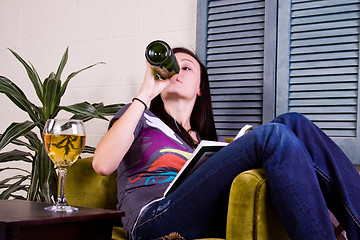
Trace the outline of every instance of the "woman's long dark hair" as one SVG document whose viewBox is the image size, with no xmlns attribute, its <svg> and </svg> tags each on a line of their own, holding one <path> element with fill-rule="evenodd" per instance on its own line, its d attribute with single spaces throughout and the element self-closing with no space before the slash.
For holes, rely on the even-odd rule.
<svg viewBox="0 0 360 240">
<path fill-rule="evenodd" d="M 216 141 L 217 137 L 213 115 L 211 100 L 209 81 L 207 71 L 204 65 L 200 61 L 195 53 L 185 48 L 174 48 L 173 51 L 175 53 L 179 53 L 179 52 L 187 54 L 193 57 L 200 65 L 201 80 L 200 84 L 200 88 L 201 96 L 197 96 L 195 104 L 192 112 L 190 118 L 191 131 L 196 131 L 202 140 L 212 140 Z M 189 133 L 178 123 L 165 111 L 164 104 L 159 93 L 151 102 L 150 107 L 150 111 L 152 112 L 163 121 L 174 131 L 190 146 L 194 148 L 198 145 L 195 143 Z"/>
</svg>

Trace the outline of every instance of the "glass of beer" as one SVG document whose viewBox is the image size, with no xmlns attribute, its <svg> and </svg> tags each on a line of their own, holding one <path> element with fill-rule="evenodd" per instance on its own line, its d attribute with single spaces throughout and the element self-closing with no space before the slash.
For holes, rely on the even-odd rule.
<svg viewBox="0 0 360 240">
<path fill-rule="evenodd" d="M 58 177 L 59 181 L 58 188 L 58 198 L 55 205 L 45 208 L 45 210 L 55 212 L 70 212 L 77 211 L 77 208 L 69 206 L 65 198 L 65 179 L 67 170 L 78 158 L 85 146 L 85 140 L 86 136 L 83 122 L 79 120 L 48 119 L 43 130 L 44 147 L 51 160 L 52 160 L 58 170 Z"/>
</svg>

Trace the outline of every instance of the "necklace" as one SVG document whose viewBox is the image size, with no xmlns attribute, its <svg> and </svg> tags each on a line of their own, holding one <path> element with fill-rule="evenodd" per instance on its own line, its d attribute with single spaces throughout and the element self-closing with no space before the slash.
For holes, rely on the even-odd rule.
<svg viewBox="0 0 360 240">
<path fill-rule="evenodd" d="M 183 130 L 184 128 L 185 130 L 190 136 L 193 140 L 194 143 L 198 144 L 199 142 L 198 136 L 197 136 L 196 132 L 194 132 L 191 128 L 191 127 L 187 130 L 182 126 Z M 174 121 L 175 125 L 179 131 L 180 133 L 181 131 L 179 125 L 175 118 L 171 113 L 169 109 L 166 105 L 164 101 L 164 103 L 165 111 L 171 116 Z M 193 135 L 195 136 L 192 136 Z"/>
<path fill-rule="evenodd" d="M 181 131 L 175 118 L 171 113 L 169 109 L 166 105 L 164 101 L 164 103 L 165 111 L 173 118 L 175 125 L 179 131 L 180 133 Z"/>
</svg>

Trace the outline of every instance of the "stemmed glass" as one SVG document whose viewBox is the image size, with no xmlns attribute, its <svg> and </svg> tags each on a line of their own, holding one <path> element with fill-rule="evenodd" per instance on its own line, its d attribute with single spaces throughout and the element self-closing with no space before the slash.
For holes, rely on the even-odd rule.
<svg viewBox="0 0 360 240">
<path fill-rule="evenodd" d="M 86 136 L 83 122 L 79 120 L 50 119 L 46 121 L 43 134 L 44 144 L 45 149 L 51 159 L 54 163 L 59 173 L 58 198 L 55 205 L 45 208 L 45 210 L 55 212 L 70 212 L 77 211 L 77 208 L 69 206 L 65 198 L 65 179 L 67 170 L 78 158 L 85 146 L 85 142 Z"/>
</svg>

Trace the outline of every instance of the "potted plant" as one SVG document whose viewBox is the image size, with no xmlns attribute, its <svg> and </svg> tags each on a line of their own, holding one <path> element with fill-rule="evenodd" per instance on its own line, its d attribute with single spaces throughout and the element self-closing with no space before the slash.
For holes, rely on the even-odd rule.
<svg viewBox="0 0 360 240">
<path fill-rule="evenodd" d="M 13 82 L 4 76 L 0 76 L 0 93 L 4 94 L 21 110 L 26 112 L 30 119 L 22 122 L 13 122 L 0 136 L 0 163 L 6 163 L 16 161 L 26 162 L 31 164 L 31 172 L 21 168 L 5 167 L 0 168 L 0 173 L 12 169 L 20 170 L 21 173 L 2 180 L 0 182 L 0 199 L 7 199 L 11 198 L 37 201 L 54 202 L 57 195 L 57 175 L 52 162 L 44 150 L 42 138 L 43 128 L 47 119 L 56 117 L 61 110 L 74 114 L 72 118 L 86 121 L 96 118 L 107 120 L 106 116 L 114 115 L 124 104 L 116 104 L 104 106 L 103 102 L 91 104 L 87 102 L 78 103 L 68 106 L 61 106 L 60 101 L 65 92 L 70 80 L 79 73 L 98 64 L 102 64 L 102 62 L 94 64 L 72 73 L 62 83 L 61 76 L 68 59 L 68 47 L 61 60 L 56 73 L 52 72 L 47 78 L 42 81 L 33 65 L 26 62 L 14 51 L 9 49 L 14 56 L 20 61 L 25 68 L 38 98 L 40 101 L 40 106 L 30 102 L 23 91 Z M 16 149 L 8 151 L 1 151 L 9 144 L 20 146 L 22 150 Z M 95 148 L 86 146 L 83 153 L 93 153 Z M 27 192 L 26 198 L 18 194 L 22 189 Z"/>
</svg>

